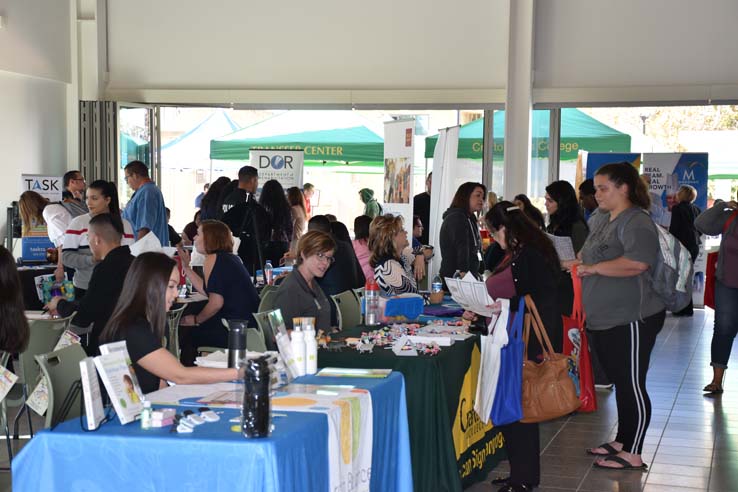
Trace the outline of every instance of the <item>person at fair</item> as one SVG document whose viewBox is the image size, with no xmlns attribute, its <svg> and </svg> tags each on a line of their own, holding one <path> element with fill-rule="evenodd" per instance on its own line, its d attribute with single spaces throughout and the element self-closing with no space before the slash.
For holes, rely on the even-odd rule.
<svg viewBox="0 0 738 492">
<path fill-rule="evenodd" d="M 282 186 L 278 180 L 267 180 L 263 187 L 259 199 L 259 204 L 266 211 L 271 228 L 268 237 L 265 237 L 264 260 L 270 260 L 274 266 L 278 265 L 282 257 L 289 249 L 290 242 L 293 237 L 293 228 L 292 211 Z"/>
<path fill-rule="evenodd" d="M 222 193 L 231 182 L 229 178 L 225 176 L 219 176 L 212 184 L 202 198 L 199 212 L 200 212 L 202 220 L 218 220 L 223 216 L 222 204 L 219 200 Z"/>
<path fill-rule="evenodd" d="M 30 334 L 28 322 L 26 317 L 23 296 L 23 290 L 20 277 L 18 273 L 15 260 L 10 252 L 5 247 L 0 245 L 0 292 L 4 293 L 0 297 L 0 351 L 11 353 L 19 353 L 24 351 L 27 347 Z"/>
<path fill-rule="evenodd" d="M 305 183 L 303 186 L 303 193 L 305 202 L 306 214 L 306 221 L 313 217 L 312 203 L 311 200 L 315 193 L 315 188 L 313 184 L 309 183 Z"/>
<path fill-rule="evenodd" d="M 374 191 L 368 188 L 364 188 L 359 191 L 359 196 L 361 201 L 365 206 L 363 214 L 368 216 L 372 218 L 379 216 L 383 213 L 382 208 L 374 196 Z"/>
<path fill-rule="evenodd" d="M 296 264 L 294 270 L 288 274 L 275 292 L 274 307 L 281 310 L 287 329 L 293 329 L 293 317 L 315 317 L 315 328 L 326 331 L 330 331 L 332 325 L 331 304 L 317 280 L 322 278 L 335 261 L 334 254 L 336 247 L 336 243 L 330 235 L 324 232 L 316 230 L 311 230 L 304 234 L 298 242 Z"/>
<path fill-rule="evenodd" d="M 597 170 L 594 181 L 599 209 L 589 222 L 590 233 L 580 253 L 581 262 L 576 273 L 582 277 L 582 299 L 587 321 L 587 329 L 594 339 L 598 357 L 609 380 L 614 383 L 617 395 L 618 429 L 614 440 L 587 450 L 590 454 L 598 456 L 594 466 L 610 469 L 646 469 L 642 457 L 643 444 L 650 422 L 652 410 L 646 384 L 651 352 L 665 319 L 665 305 L 651 287 L 649 271 L 653 271 L 659 258 L 659 236 L 656 226 L 647 213 L 651 201 L 644 182 L 630 163 L 624 162 L 606 165 Z"/>
<path fill-rule="evenodd" d="M 723 384 L 735 337 L 738 330 L 738 197 L 733 201 L 726 202 L 720 199 L 716 200 L 713 206 L 698 216 L 694 223 L 697 230 L 707 235 L 721 235 L 716 273 L 714 298 L 715 302 L 714 327 L 711 344 L 712 381 L 702 389 L 708 394 L 722 394 L 724 390 Z"/>
<path fill-rule="evenodd" d="M 67 171 L 63 176 L 63 185 L 64 189 L 62 193 L 62 201 L 66 206 L 73 218 L 88 212 L 85 202 L 85 180 L 80 171 L 76 170 Z"/>
<path fill-rule="evenodd" d="M 689 185 L 683 185 L 678 190 L 676 196 L 677 204 L 672 207 L 669 232 L 681 242 L 686 247 L 690 254 L 693 265 L 699 255 L 700 247 L 700 238 L 701 234 L 695 227 L 695 220 L 700 215 L 701 211 L 694 203 L 697 197 L 697 192 L 695 188 Z M 672 314 L 675 316 L 693 316 L 693 302 L 690 300 L 689 304 L 681 310 Z"/>
<path fill-rule="evenodd" d="M 383 295 L 388 297 L 400 294 L 418 292 L 417 284 L 412 269 L 414 258 L 409 247 L 407 232 L 404 228 L 402 216 L 393 216 L 389 214 L 377 217 L 371 223 L 369 235 L 368 246 L 371 253 L 370 263 L 374 270 L 374 277 Z"/>
<path fill-rule="evenodd" d="M 432 172 L 428 174 L 428 175 L 425 181 L 425 188 L 424 192 L 415 195 L 413 199 L 413 215 L 419 217 L 421 222 L 426 226 L 430 223 L 430 204 L 432 184 Z M 420 237 L 418 238 L 421 244 L 429 244 L 429 231 L 424 228 Z"/>
<path fill-rule="evenodd" d="M 144 393 L 150 393 L 166 386 L 166 380 L 178 384 L 204 384 L 229 381 L 238 378 L 237 368 L 225 369 L 197 367 L 184 367 L 161 343 L 167 332 L 167 313 L 178 296 L 179 270 L 175 261 L 162 253 L 143 253 L 134 260 L 124 282 L 121 294 L 110 320 L 105 327 L 100 338 L 102 343 L 125 341 L 140 387 Z"/>
<path fill-rule="evenodd" d="M 57 249 L 56 268 L 54 272 L 56 282 L 64 281 L 65 272 L 61 255 L 66 226 L 71 220 L 71 215 L 61 205 L 49 203 L 47 199 L 33 191 L 27 191 L 21 194 L 18 204 L 22 225 L 22 235 L 25 236 L 32 232 L 36 234 L 46 234 Z M 60 227 L 65 227 L 65 229 L 60 232 Z"/>
<path fill-rule="evenodd" d="M 558 256 L 550 240 L 537 225 L 516 205 L 508 201 L 500 201 L 485 214 L 485 221 L 496 242 L 490 248 L 498 251 L 493 263 L 489 265 L 491 274 L 485 282 L 489 295 L 494 299 L 510 299 L 510 311 L 517 311 L 520 297 L 530 295 L 540 315 L 555 352 L 561 352 L 563 341 L 562 333 L 563 327 L 556 291 L 560 269 Z M 540 482 L 539 424 L 515 422 L 499 427 L 505 439 L 505 445 L 510 464 L 510 476 L 494 480 L 493 484 L 502 485 L 500 491 L 512 492 L 533 490 Z M 529 361 L 540 362 L 542 350 L 537 340 L 531 335 L 527 353 Z"/>
<path fill-rule="evenodd" d="M 255 201 L 255 196 L 259 186 L 258 174 L 258 170 L 252 166 L 248 165 L 240 168 L 238 174 L 238 180 L 236 188 L 223 198 L 222 202 L 222 214 L 224 215 L 234 207 L 240 204 L 253 200 Z"/>
<path fill-rule="evenodd" d="M 474 182 L 465 182 L 457 190 L 450 206 L 444 213 L 439 236 L 441 258 L 440 274 L 442 278 L 453 277 L 457 271 L 462 275 L 468 272 L 478 276 L 482 263 L 482 243 L 475 214 L 479 213 L 483 208 L 486 188 L 483 184 Z"/>
<path fill-rule="evenodd" d="M 293 234 L 291 240 L 294 247 L 301 236 L 305 231 L 308 219 L 306 202 L 303 194 L 298 187 L 292 187 L 287 190 L 287 199 L 290 205 L 293 224 Z"/>
<path fill-rule="evenodd" d="M 325 216 L 319 215 L 315 215 L 308 223 L 308 231 L 318 230 L 330 235 L 335 242 L 335 249 L 333 257 L 335 264 L 316 280 L 327 295 L 335 295 L 348 290 L 363 287 L 365 282 L 365 278 L 363 272 L 350 242 L 338 240 L 332 235 L 331 224 Z"/>
<path fill-rule="evenodd" d="M 176 247 L 182 242 L 182 238 L 177 232 L 174 228 L 169 222 L 171 219 L 171 211 L 167 206 L 165 209 L 166 213 L 167 225 L 169 236 L 170 241 L 169 246 Z"/>
<path fill-rule="evenodd" d="M 514 197 L 513 202 L 523 210 L 525 214 L 529 216 L 541 229 L 545 229 L 545 221 L 543 215 L 539 209 L 533 205 L 529 198 L 524 194 L 519 194 Z"/>
<path fill-rule="evenodd" d="M 368 242 L 370 226 L 373 219 L 365 215 L 361 215 L 356 217 L 354 221 L 354 231 L 355 239 L 351 241 L 355 254 L 364 274 L 365 278 L 372 278 L 374 274 L 374 270 L 370 264 L 371 253 L 368 247 Z"/>
<path fill-rule="evenodd" d="M 200 207 L 201 209 L 202 200 L 205 195 L 208 191 L 210 186 L 209 183 L 205 183 L 203 187 L 203 190 L 200 194 L 199 193 L 195 199 L 195 208 L 199 209 Z"/>
<path fill-rule="evenodd" d="M 162 245 L 169 245 L 169 240 L 166 213 L 163 195 L 154 182 L 150 179 L 148 169 L 142 161 L 132 161 L 124 167 L 126 183 L 134 192 L 122 215 L 133 227 L 136 240 L 141 239 L 150 232 L 154 233 Z"/>
<path fill-rule="evenodd" d="M 232 234 L 226 225 L 219 221 L 204 220 L 200 225 L 194 244 L 195 250 L 206 257 L 203 268 L 204 277 L 200 277 L 190 266 L 190 254 L 181 247 L 178 252 L 182 259 L 185 274 L 196 290 L 208 297 L 208 301 L 199 313 L 183 316 L 180 321 L 180 327 L 188 326 L 193 328 L 189 329 L 188 343 L 183 343 L 182 351 L 182 359 L 186 366 L 194 362 L 195 348 L 200 346 L 227 347 L 227 331 L 221 321 L 232 319 L 247 320 L 254 326 L 253 313 L 258 311 L 259 297 L 248 272 L 238 256 L 232 253 L 234 244 Z"/>
<path fill-rule="evenodd" d="M 195 214 L 192 222 L 188 223 L 185 227 L 183 231 L 182 237 L 183 245 L 188 246 L 192 245 L 197 234 L 197 230 L 201 223 L 201 212 L 199 209 Z"/>
<path fill-rule="evenodd" d="M 579 186 L 579 202 L 584 210 L 585 218 L 588 220 L 598 207 L 598 204 L 595 195 L 596 191 L 594 187 L 593 179 L 590 178 L 582 182 Z"/>
<path fill-rule="evenodd" d="M 99 355 L 99 337 L 108 321 L 121 293 L 126 275 L 134 259 L 130 252 L 129 246 L 121 244 L 124 232 L 120 217 L 109 213 L 103 213 L 91 217 L 88 228 L 88 237 L 89 247 L 95 265 L 89 283 L 89 288 L 86 294 L 81 300 L 67 301 L 61 297 L 53 297 L 45 307 L 52 313 L 66 318 L 76 312 L 71 324 L 77 327 L 83 328 L 93 325 L 86 343 L 86 353 L 91 356 Z"/>
<path fill-rule="evenodd" d="M 96 180 L 87 188 L 87 206 L 91 212 L 74 218 L 70 224 L 64 238 L 62 260 L 64 265 L 75 269 L 73 280 L 75 288 L 75 295 L 79 298 L 83 297 L 89 286 L 90 279 L 95 265 L 95 261 L 89 246 L 89 224 L 92 218 L 100 214 L 110 214 L 120 219 L 120 211 L 118 201 L 117 189 L 114 183 L 101 180 Z M 123 231 L 122 245 L 130 246 L 134 241 L 134 228 L 126 219 L 121 219 Z"/>
</svg>

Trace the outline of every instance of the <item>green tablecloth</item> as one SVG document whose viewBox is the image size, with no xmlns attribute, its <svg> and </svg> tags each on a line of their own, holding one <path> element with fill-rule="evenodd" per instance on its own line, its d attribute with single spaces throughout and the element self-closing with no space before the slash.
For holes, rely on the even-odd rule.
<svg viewBox="0 0 738 492">
<path fill-rule="evenodd" d="M 473 408 L 480 357 L 478 336 L 462 341 L 457 341 L 452 347 L 444 347 L 438 355 L 397 356 L 389 349 L 375 347 L 371 354 L 363 354 L 348 346 L 339 352 L 319 350 L 319 367 L 376 368 L 388 368 L 402 372 L 405 378 L 414 487 L 416 491 L 461 491 L 473 483 L 484 479 L 504 455 L 502 433 L 480 422 Z M 359 335 L 363 328 L 359 327 L 341 333 L 340 338 Z"/>
</svg>

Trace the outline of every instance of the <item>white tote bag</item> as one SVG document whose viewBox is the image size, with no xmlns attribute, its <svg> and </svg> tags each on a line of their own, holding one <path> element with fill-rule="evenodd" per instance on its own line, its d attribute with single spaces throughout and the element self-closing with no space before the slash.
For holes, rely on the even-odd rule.
<svg viewBox="0 0 738 492">
<path fill-rule="evenodd" d="M 497 387 L 500 369 L 500 351 L 508 342 L 507 328 L 509 317 L 509 300 L 500 298 L 501 308 L 500 313 L 492 318 L 488 327 L 488 335 L 481 337 L 481 359 L 478 377 L 474 409 L 480 418 L 485 424 L 489 422 L 492 407 Z"/>
</svg>

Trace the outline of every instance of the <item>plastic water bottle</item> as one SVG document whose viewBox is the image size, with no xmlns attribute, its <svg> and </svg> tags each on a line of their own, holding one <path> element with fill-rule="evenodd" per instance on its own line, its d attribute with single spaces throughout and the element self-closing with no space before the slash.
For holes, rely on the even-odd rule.
<svg viewBox="0 0 738 492">
<path fill-rule="evenodd" d="M 443 289 L 443 283 L 441 278 L 439 275 L 435 275 L 432 281 L 431 288 L 431 292 L 433 293 L 437 293 L 442 291 Z"/>
<path fill-rule="evenodd" d="M 305 334 L 299 327 L 295 327 L 292 332 L 291 337 L 291 345 L 296 366 L 298 376 L 302 376 L 306 374 L 306 353 Z"/>
<path fill-rule="evenodd" d="M 152 424 L 152 413 L 151 402 L 146 399 L 143 403 L 143 408 L 140 415 L 140 421 L 141 429 L 147 430 L 151 428 Z"/>
<path fill-rule="evenodd" d="M 458 279 L 462 278 L 461 271 L 457 269 L 454 274 L 453 277 L 454 279 Z"/>
<path fill-rule="evenodd" d="M 317 351 L 318 349 L 315 330 L 313 325 L 309 324 L 304 332 L 304 336 L 306 352 L 306 374 L 314 374 L 318 371 L 317 362 Z"/>
<path fill-rule="evenodd" d="M 365 284 L 365 293 L 364 297 L 365 303 L 365 325 L 370 326 L 375 326 L 379 324 L 379 288 L 374 278 L 370 277 Z"/>
<path fill-rule="evenodd" d="M 264 266 L 264 280 L 266 285 L 272 285 L 273 283 L 273 266 L 270 260 L 267 260 Z"/>
</svg>

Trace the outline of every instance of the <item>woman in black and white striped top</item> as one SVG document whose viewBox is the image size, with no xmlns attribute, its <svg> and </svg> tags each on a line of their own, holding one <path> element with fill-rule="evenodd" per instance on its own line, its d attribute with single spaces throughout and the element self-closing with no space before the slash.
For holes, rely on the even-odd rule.
<svg viewBox="0 0 738 492">
<path fill-rule="evenodd" d="M 375 218 L 372 222 L 370 228 L 368 244 L 371 254 L 370 263 L 374 270 L 374 276 L 383 296 L 391 296 L 406 293 L 417 293 L 418 291 L 412 268 L 414 258 L 408 242 L 407 232 L 403 227 L 402 216 L 383 215 Z"/>
</svg>

